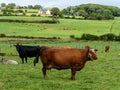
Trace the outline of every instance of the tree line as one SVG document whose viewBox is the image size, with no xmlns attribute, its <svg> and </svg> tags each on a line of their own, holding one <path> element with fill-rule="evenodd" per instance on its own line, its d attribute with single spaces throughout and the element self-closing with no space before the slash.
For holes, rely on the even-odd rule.
<svg viewBox="0 0 120 90">
<path fill-rule="evenodd" d="M 1 7 L 3 8 L 16 9 L 38 9 L 42 8 L 42 6 L 38 4 L 39 5 L 35 5 L 33 6 L 34 5 L 22 6 L 17 5 L 14 3 L 5 4 L 7 3 L 1 3 Z"/>
<path fill-rule="evenodd" d="M 119 17 L 120 15 L 120 9 L 117 7 L 113 6 L 109 6 L 97 4 L 83 4 L 81 5 L 75 6 L 71 6 L 64 9 L 62 11 L 64 15 L 68 15 L 69 17 L 69 15 L 76 16 L 81 16 L 85 19 L 90 19 L 94 20 L 95 19 L 100 20 L 107 19 L 105 20 L 114 19 L 114 17 Z"/>
<path fill-rule="evenodd" d="M 52 16 L 59 18 L 73 18 L 73 19 L 77 17 L 75 16 L 78 16 L 83 17 L 79 19 L 83 19 L 98 20 L 105 20 L 114 19 L 114 17 L 119 17 L 120 15 L 120 8 L 114 6 L 110 6 L 97 4 L 80 4 L 82 5 L 74 6 L 70 6 L 61 10 L 57 7 L 54 7 L 50 9 Z M 6 14 L 6 12 L 11 13 L 9 12 L 13 12 L 15 11 L 12 9 L 19 9 L 16 11 L 15 12 L 22 13 L 23 13 L 24 16 L 27 11 L 27 9 L 37 9 L 44 8 L 40 5 L 36 5 L 32 6 L 34 5 L 22 6 L 18 6 L 14 3 L 10 3 L 6 5 L 5 3 L 1 3 L 1 8 L 3 8 L 3 14 Z M 22 10 L 25 9 L 24 11 Z"/>
</svg>

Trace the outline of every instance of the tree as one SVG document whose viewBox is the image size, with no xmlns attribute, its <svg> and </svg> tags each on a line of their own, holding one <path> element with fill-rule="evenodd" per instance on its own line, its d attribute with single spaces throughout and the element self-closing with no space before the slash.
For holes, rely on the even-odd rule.
<svg viewBox="0 0 120 90">
<path fill-rule="evenodd" d="M 36 5 L 32 8 L 37 9 L 39 9 L 43 7 L 40 5 Z"/>
<path fill-rule="evenodd" d="M 9 3 L 7 6 L 7 8 L 14 9 L 16 6 L 16 4 L 14 3 Z"/>
<path fill-rule="evenodd" d="M 33 9 L 33 6 L 32 5 L 28 5 L 28 9 Z"/>
<path fill-rule="evenodd" d="M 111 11 L 106 9 L 106 10 L 103 11 L 104 20 L 105 19 L 114 19 L 113 15 L 112 15 Z"/>
<path fill-rule="evenodd" d="M 6 7 L 6 4 L 5 3 L 1 3 L 1 7 Z"/>
<path fill-rule="evenodd" d="M 61 10 L 58 14 L 60 18 L 63 18 L 64 17 L 62 12 Z"/>
<path fill-rule="evenodd" d="M 82 10 L 78 10 L 78 15 L 81 16 L 85 15 L 86 12 L 85 11 L 81 9 Z"/>
<path fill-rule="evenodd" d="M 51 9 L 51 14 L 56 17 L 59 16 L 60 10 L 56 7 L 55 7 Z"/>
<path fill-rule="evenodd" d="M 12 15 L 12 13 L 16 12 L 12 9 L 2 9 L 3 14 L 6 15 Z"/>
<path fill-rule="evenodd" d="M 73 6 L 72 9 L 73 7 L 73 12 L 75 12 L 79 15 L 84 17 L 84 19 L 92 19 L 95 20 L 93 19 L 101 20 L 106 19 L 104 20 L 114 19 L 114 16 L 120 16 L 120 9 L 116 7 L 112 6 L 108 6 L 96 4 L 81 4 L 83 5 L 75 6 L 75 10 Z M 67 8 L 68 10 L 72 10 L 69 8 L 71 7 Z"/>
<path fill-rule="evenodd" d="M 71 6 L 70 7 L 66 7 L 68 8 L 66 9 L 68 14 L 71 15 L 73 15 L 73 10 Z"/>
<path fill-rule="evenodd" d="M 64 15 L 67 15 L 67 10 L 65 9 L 63 9 L 62 12 Z"/>
</svg>

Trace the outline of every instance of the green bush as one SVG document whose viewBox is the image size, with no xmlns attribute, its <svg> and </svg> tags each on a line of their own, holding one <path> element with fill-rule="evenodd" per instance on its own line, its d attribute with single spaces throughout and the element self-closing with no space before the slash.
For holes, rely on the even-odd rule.
<svg viewBox="0 0 120 90">
<path fill-rule="evenodd" d="M 108 34 L 101 35 L 99 38 L 100 40 L 109 41 L 114 41 L 117 37 L 115 34 L 111 33 L 106 33 Z"/>
<path fill-rule="evenodd" d="M 74 39 L 76 37 L 73 35 L 69 35 L 71 36 L 69 37 Z"/>
<path fill-rule="evenodd" d="M 114 35 L 116 34 L 110 33 L 109 33 L 102 35 L 98 36 L 89 34 L 84 34 L 81 36 L 81 40 L 96 40 L 109 41 L 120 41 L 120 33 L 119 36 Z"/>
<path fill-rule="evenodd" d="M 60 23 L 58 19 L 54 17 L 53 16 L 52 21 L 56 23 Z"/>
<path fill-rule="evenodd" d="M 23 23 L 51 23 L 51 24 L 55 23 L 59 23 L 59 20 L 55 19 L 49 20 L 38 20 L 40 21 L 36 20 L 32 21 L 24 20 L 17 20 L 5 19 L 0 19 L 0 22 L 10 22 Z"/>
<path fill-rule="evenodd" d="M 33 17 L 34 17 L 37 15 L 35 14 L 30 15 Z"/>
<path fill-rule="evenodd" d="M 1 32 L 0 37 L 6 37 L 6 36 L 3 32 L 2 34 Z"/>
<path fill-rule="evenodd" d="M 82 40 L 99 40 L 99 37 L 95 35 L 87 34 L 83 34 L 81 37 Z"/>
<path fill-rule="evenodd" d="M 25 17 L 26 13 L 25 12 L 22 13 Z"/>
<path fill-rule="evenodd" d="M 120 41 L 120 33 L 118 36 L 117 35 L 115 40 L 117 41 Z"/>
</svg>

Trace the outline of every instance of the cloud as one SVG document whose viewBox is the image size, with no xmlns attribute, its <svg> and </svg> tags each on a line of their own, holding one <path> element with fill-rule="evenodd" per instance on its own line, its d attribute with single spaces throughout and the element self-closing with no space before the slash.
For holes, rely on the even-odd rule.
<svg viewBox="0 0 120 90">
<path fill-rule="evenodd" d="M 10 3 L 15 3 L 17 5 L 25 6 L 30 5 L 34 5 L 38 4 L 43 6 L 44 7 L 55 7 L 64 8 L 69 6 L 73 6 L 83 4 L 92 3 L 97 4 L 110 5 L 120 7 L 120 0 L 0 0 L 0 3 L 4 3 L 3 2 L 7 4 Z"/>
</svg>

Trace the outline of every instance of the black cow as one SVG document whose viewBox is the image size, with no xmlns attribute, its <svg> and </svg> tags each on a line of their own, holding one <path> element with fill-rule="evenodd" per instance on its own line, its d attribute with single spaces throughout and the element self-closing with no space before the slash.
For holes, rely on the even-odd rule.
<svg viewBox="0 0 120 90">
<path fill-rule="evenodd" d="M 40 46 L 25 46 L 17 44 L 18 45 L 13 45 L 15 46 L 17 51 L 18 51 L 19 55 L 19 56 L 22 60 L 22 63 L 24 63 L 24 57 L 27 64 L 27 57 L 36 57 L 37 53 L 39 53 Z"/>
</svg>

